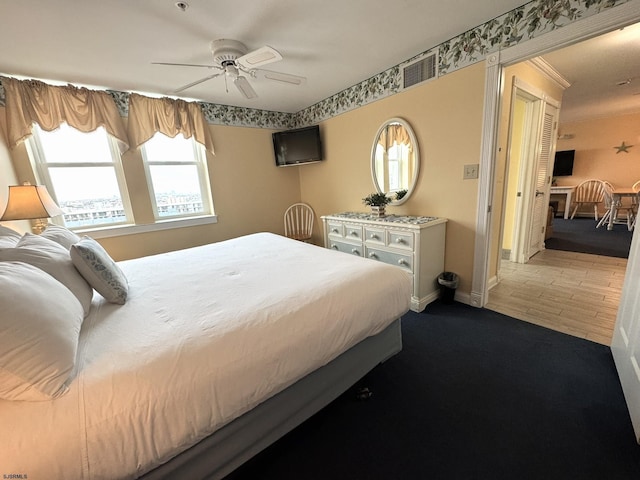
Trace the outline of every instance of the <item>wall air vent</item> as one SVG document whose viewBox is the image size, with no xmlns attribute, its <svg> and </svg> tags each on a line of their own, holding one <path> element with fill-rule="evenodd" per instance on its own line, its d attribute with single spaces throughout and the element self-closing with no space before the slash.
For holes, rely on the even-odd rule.
<svg viewBox="0 0 640 480">
<path fill-rule="evenodd" d="M 402 77 L 402 89 L 405 89 L 428 80 L 434 79 L 437 75 L 437 53 L 433 52 L 426 55 L 401 67 Z"/>
</svg>

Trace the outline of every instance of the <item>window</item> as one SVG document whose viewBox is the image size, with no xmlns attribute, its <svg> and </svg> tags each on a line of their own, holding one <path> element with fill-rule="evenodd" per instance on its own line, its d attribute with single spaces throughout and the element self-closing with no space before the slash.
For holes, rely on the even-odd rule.
<svg viewBox="0 0 640 480">
<path fill-rule="evenodd" d="M 64 220 L 65 226 L 70 228 L 115 225 L 133 222 L 121 166 L 119 150 L 115 140 L 101 127 L 91 133 L 84 133 L 63 123 L 59 129 L 49 132 L 42 130 L 38 125 L 34 125 L 33 134 L 27 142 L 27 148 L 40 181 L 46 185 L 49 191 L 60 207 L 65 211 Z"/>
<path fill-rule="evenodd" d="M 163 219 L 213 214 L 213 210 L 206 165 L 206 157 L 203 146 L 192 138 L 185 139 L 182 133 L 173 138 L 157 132 L 153 137 L 142 146 L 142 153 L 147 173 L 150 193 L 156 219 Z"/>
</svg>

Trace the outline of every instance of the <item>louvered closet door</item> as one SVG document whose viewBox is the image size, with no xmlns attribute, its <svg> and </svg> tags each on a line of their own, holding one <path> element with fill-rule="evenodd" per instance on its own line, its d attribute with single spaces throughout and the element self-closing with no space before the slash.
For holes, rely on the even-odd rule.
<svg viewBox="0 0 640 480">
<path fill-rule="evenodd" d="M 549 188 L 550 183 L 549 170 L 551 156 L 554 152 L 555 148 L 555 134 L 557 126 L 557 119 L 558 109 L 551 105 L 545 103 L 545 109 L 543 117 L 543 122 L 539 153 L 536 164 L 537 168 L 535 178 L 535 195 L 533 209 L 533 215 L 531 225 L 531 230 L 529 236 L 530 242 L 526 258 L 530 258 L 543 248 L 548 210 Z"/>
</svg>

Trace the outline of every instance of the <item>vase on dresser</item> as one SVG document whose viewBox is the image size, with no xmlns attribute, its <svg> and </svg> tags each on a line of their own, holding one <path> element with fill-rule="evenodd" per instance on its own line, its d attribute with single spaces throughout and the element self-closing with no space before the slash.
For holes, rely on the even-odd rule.
<svg viewBox="0 0 640 480">
<path fill-rule="evenodd" d="M 384 205 L 382 206 L 371 206 L 372 215 L 378 218 L 380 218 L 385 216 L 385 207 Z"/>
</svg>

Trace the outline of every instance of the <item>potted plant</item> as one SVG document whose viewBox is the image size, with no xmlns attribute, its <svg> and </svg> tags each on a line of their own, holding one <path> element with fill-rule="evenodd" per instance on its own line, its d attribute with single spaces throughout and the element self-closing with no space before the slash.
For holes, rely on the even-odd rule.
<svg viewBox="0 0 640 480">
<path fill-rule="evenodd" d="M 381 217 L 385 215 L 385 206 L 393 200 L 383 192 L 376 192 L 368 195 L 367 197 L 363 198 L 363 203 L 371 207 L 372 213 L 376 216 Z"/>
<path fill-rule="evenodd" d="M 408 192 L 408 190 L 404 189 L 400 190 L 398 190 L 395 195 L 397 201 L 401 200 Z"/>
</svg>

